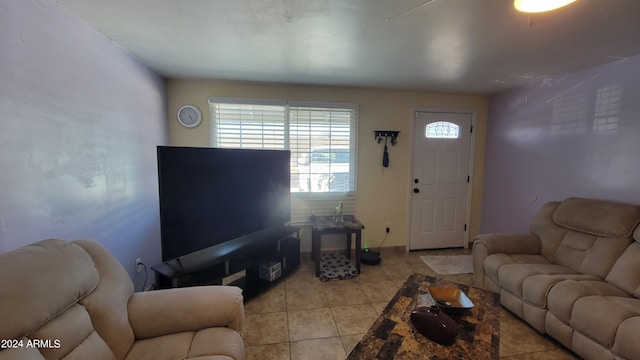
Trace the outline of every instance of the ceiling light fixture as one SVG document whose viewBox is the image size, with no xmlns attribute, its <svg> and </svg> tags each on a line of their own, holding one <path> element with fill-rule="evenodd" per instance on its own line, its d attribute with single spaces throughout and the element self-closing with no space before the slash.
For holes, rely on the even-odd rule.
<svg viewBox="0 0 640 360">
<path fill-rule="evenodd" d="M 570 4 L 577 0 L 514 0 L 514 7 L 518 10 L 523 12 L 534 13 L 544 12 L 554 10 Z"/>
</svg>

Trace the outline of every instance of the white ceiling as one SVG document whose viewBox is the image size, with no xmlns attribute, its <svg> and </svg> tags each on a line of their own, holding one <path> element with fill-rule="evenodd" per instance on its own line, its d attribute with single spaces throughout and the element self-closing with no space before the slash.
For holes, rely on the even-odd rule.
<svg viewBox="0 0 640 360">
<path fill-rule="evenodd" d="M 640 54 L 640 0 L 581 0 L 561 10 L 532 16 L 514 11 L 511 0 L 149 0 L 57 0 L 150 68 L 169 79 L 216 79 L 267 82 L 414 89 L 445 92 L 490 94 L 515 86 L 635 55 Z"/>
</svg>

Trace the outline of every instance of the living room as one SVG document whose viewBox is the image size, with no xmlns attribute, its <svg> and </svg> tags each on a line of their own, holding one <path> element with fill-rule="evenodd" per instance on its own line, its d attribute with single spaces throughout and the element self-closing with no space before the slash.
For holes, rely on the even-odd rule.
<svg viewBox="0 0 640 360">
<path fill-rule="evenodd" d="M 135 260 L 140 257 L 148 267 L 161 261 L 156 150 L 157 145 L 210 146 L 210 133 L 206 121 L 196 129 L 181 128 L 174 118 L 179 106 L 192 103 L 206 113 L 207 99 L 214 96 L 359 103 L 358 155 L 358 197 L 354 212 L 366 226 L 364 246 L 377 247 L 385 236 L 381 225 L 391 223 L 392 233 L 384 246 L 406 246 L 411 148 L 411 110 L 417 107 L 473 110 L 475 117 L 475 137 L 470 209 L 469 239 L 486 232 L 526 232 L 533 216 L 545 202 L 575 196 L 606 199 L 640 204 L 636 180 L 640 174 L 634 155 L 640 153 L 640 124 L 635 115 L 640 109 L 633 96 L 640 90 L 640 58 L 633 48 L 629 54 L 613 54 L 609 63 L 547 77 L 541 76 L 531 84 L 495 94 L 481 94 L 316 85 L 267 84 L 214 80 L 166 79 L 125 52 L 111 40 L 56 1 L 7 1 L 0 6 L 0 42 L 7 51 L 0 52 L 0 107 L 5 115 L 0 123 L 0 160 L 3 170 L 0 176 L 0 253 L 43 239 L 96 239 L 107 248 L 124 267 L 138 290 L 144 287 L 144 273 L 136 273 Z M 382 167 L 382 145 L 375 142 L 372 131 L 380 129 L 401 131 L 397 144 L 389 147 L 390 167 Z M 303 243 L 303 251 L 309 251 L 310 243 Z"/>
</svg>

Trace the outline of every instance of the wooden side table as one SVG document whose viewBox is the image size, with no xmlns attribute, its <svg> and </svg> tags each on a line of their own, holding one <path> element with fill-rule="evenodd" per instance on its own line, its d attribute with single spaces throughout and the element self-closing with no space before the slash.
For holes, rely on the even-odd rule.
<svg viewBox="0 0 640 360">
<path fill-rule="evenodd" d="M 312 230 L 312 260 L 315 261 L 315 268 L 316 276 L 320 276 L 321 240 L 323 235 L 332 234 L 346 234 L 346 255 L 347 259 L 351 259 L 351 254 L 352 236 L 355 235 L 355 265 L 356 269 L 360 274 L 361 231 L 365 226 L 352 215 L 344 215 L 342 223 L 335 221 L 333 216 L 315 216 L 310 222 Z"/>
</svg>

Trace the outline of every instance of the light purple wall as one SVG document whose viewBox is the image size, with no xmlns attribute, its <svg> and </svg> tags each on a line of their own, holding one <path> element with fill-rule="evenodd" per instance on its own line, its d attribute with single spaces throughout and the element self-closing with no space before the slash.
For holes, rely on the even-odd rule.
<svg viewBox="0 0 640 360">
<path fill-rule="evenodd" d="M 134 60 L 97 31 L 52 0 L 3 0 L 0 4 L 0 147 L 0 253 L 35 241 L 53 237 L 67 239 L 91 238 L 99 241 L 110 250 L 132 276 L 137 290 L 142 286 L 143 274 L 135 275 L 133 259 L 140 257 L 150 266 L 160 261 L 159 214 L 155 146 L 169 143 L 166 125 L 166 92 L 164 80 Z"/>
<path fill-rule="evenodd" d="M 521 88 L 493 96 L 490 100 L 489 112 L 481 232 L 526 231 L 534 215 L 545 202 L 574 196 L 607 199 L 640 204 L 640 55 L 571 74 L 542 81 L 535 85 Z"/>
</svg>

